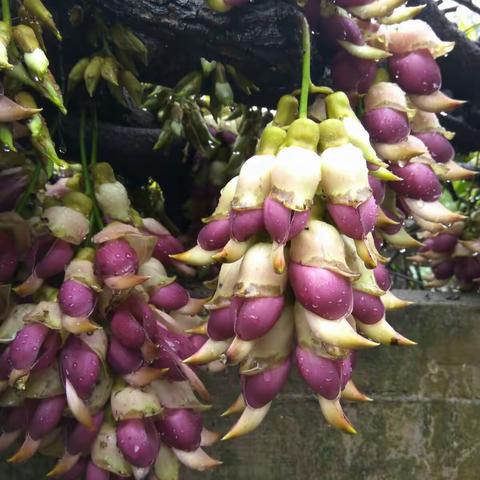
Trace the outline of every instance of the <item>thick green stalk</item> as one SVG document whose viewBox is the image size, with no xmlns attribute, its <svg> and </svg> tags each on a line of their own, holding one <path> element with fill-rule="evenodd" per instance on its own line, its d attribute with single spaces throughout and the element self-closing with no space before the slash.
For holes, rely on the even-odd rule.
<svg viewBox="0 0 480 480">
<path fill-rule="evenodd" d="M 302 28 L 302 45 L 303 49 L 302 68 L 302 79 L 299 112 L 299 118 L 306 118 L 308 113 L 308 104 L 309 92 L 311 85 L 311 74 L 310 70 L 311 64 L 311 49 L 310 28 L 308 22 L 305 17 L 303 17 Z"/>
<path fill-rule="evenodd" d="M 10 4 L 10 0 L 2 0 L 2 19 L 7 25 L 11 26 L 11 17 Z"/>
</svg>

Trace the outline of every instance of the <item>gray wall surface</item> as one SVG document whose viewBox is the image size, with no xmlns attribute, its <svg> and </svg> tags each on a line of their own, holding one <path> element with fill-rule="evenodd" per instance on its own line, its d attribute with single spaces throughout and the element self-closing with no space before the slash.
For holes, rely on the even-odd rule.
<svg viewBox="0 0 480 480">
<path fill-rule="evenodd" d="M 288 385 L 276 400 L 266 419 L 257 431 L 244 438 L 222 443 L 208 449 L 210 454 L 224 461 L 224 465 L 208 473 L 183 472 L 182 480 L 294 480 L 373 480 L 422 479 L 479 480 L 480 473 L 480 295 L 461 296 L 417 291 L 396 291 L 397 296 L 418 302 L 404 310 L 390 313 L 388 318 L 398 331 L 420 344 L 412 347 L 382 347 L 362 352 L 353 378 L 358 386 L 375 400 L 371 403 L 344 403 L 346 412 L 360 434 L 352 437 L 329 428 L 324 421 L 315 399 L 296 374 L 292 374 Z M 208 379 L 207 384 L 215 399 L 215 410 L 207 415 L 207 427 L 225 433 L 234 418 L 221 419 L 217 416 L 239 393 L 238 377 L 233 371 Z M 39 479 L 45 468 L 38 460 L 21 468 L 0 464 L 0 479 L 25 480 Z"/>
</svg>

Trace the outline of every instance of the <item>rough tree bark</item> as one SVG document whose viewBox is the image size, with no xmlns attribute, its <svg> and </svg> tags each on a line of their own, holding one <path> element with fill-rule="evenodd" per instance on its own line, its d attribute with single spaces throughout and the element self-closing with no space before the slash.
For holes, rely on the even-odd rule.
<svg viewBox="0 0 480 480">
<path fill-rule="evenodd" d="M 203 0 L 94 0 L 96 5 L 105 13 L 105 18 L 117 19 L 134 30 L 148 45 L 150 56 L 150 65 L 141 73 L 144 80 L 168 85 L 174 84 L 182 75 L 199 67 L 199 58 L 216 59 L 233 65 L 250 78 L 260 87 L 259 93 L 247 98 L 238 98 L 243 101 L 272 107 L 280 95 L 297 87 L 299 82 L 301 50 L 301 12 L 293 0 L 260 0 L 242 8 L 237 8 L 227 14 L 219 14 L 205 8 Z M 457 132 L 456 147 L 463 151 L 471 151 L 480 148 L 480 81 L 477 72 L 480 72 L 480 44 L 470 41 L 450 22 L 446 19 L 433 0 L 414 0 L 409 3 L 426 3 L 427 7 L 420 17 L 428 22 L 442 39 L 455 41 L 457 46 L 451 54 L 440 60 L 443 76 L 443 88 L 455 96 L 469 101 L 468 105 L 452 115 L 443 119 L 446 127 Z M 314 40 L 313 61 L 314 79 L 320 79 L 323 72 L 323 59 L 327 53 L 317 36 Z M 71 45 L 78 49 L 78 42 L 73 36 Z"/>
</svg>

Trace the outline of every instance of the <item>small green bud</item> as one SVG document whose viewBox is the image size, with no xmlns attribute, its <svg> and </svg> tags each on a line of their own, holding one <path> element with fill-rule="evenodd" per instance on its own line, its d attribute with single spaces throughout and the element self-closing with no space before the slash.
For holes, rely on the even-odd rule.
<svg viewBox="0 0 480 480">
<path fill-rule="evenodd" d="M 104 80 L 116 86 L 119 86 L 119 66 L 117 60 L 113 57 L 109 56 L 104 58 L 101 68 L 101 75 Z"/>
<path fill-rule="evenodd" d="M 329 119 L 324 121 L 318 125 L 319 139 L 319 146 L 321 151 L 322 151 L 328 148 L 337 147 L 348 143 L 348 138 L 347 133 L 343 124 L 341 120 L 335 119 Z"/>
<path fill-rule="evenodd" d="M 80 192 L 74 191 L 68 193 L 62 198 L 64 205 L 69 207 L 81 213 L 86 217 L 89 217 L 93 207 L 93 202 L 88 196 Z"/>
<path fill-rule="evenodd" d="M 277 111 L 275 116 L 273 120 L 273 124 L 279 126 L 289 126 L 296 118 L 298 114 L 298 102 L 297 98 L 291 95 L 283 95 L 279 100 L 277 106 Z"/>
<path fill-rule="evenodd" d="M 89 63 L 84 72 L 84 79 L 87 90 L 91 98 L 100 80 L 104 58 L 96 55 L 91 58 Z"/>
<path fill-rule="evenodd" d="M 319 138 L 319 131 L 318 126 L 314 121 L 307 119 L 296 119 L 290 126 L 287 133 L 287 137 L 285 142 L 285 146 L 297 146 L 316 151 Z"/>
<path fill-rule="evenodd" d="M 83 80 L 85 71 L 90 61 L 89 57 L 84 57 L 79 60 L 72 68 L 69 73 L 67 83 L 67 91 L 70 92 Z"/>
<path fill-rule="evenodd" d="M 105 162 L 95 164 L 91 167 L 93 180 L 95 184 L 112 183 L 116 181 L 115 175 L 111 165 Z"/>
<path fill-rule="evenodd" d="M 276 126 L 267 126 L 263 132 L 261 137 L 259 143 L 257 150 L 257 154 L 268 154 L 275 155 L 278 151 L 279 147 L 284 143 L 287 136 L 286 131 Z"/>
</svg>

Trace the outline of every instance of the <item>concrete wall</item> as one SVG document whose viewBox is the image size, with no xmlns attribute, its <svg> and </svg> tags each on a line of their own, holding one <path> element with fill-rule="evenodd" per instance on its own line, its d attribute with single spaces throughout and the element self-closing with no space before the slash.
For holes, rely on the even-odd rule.
<svg viewBox="0 0 480 480">
<path fill-rule="evenodd" d="M 210 453 L 224 461 L 224 465 L 211 473 L 184 473 L 183 480 L 280 480 L 287 479 L 310 480 L 404 480 L 442 479 L 475 480 L 480 479 L 480 296 L 468 295 L 459 299 L 452 295 L 417 292 L 396 292 L 399 296 L 416 301 L 416 305 L 403 311 L 390 314 L 389 320 L 401 333 L 419 342 L 418 346 L 408 348 L 380 347 L 359 355 L 359 362 L 354 378 L 358 386 L 376 400 L 371 404 L 346 404 L 346 412 L 360 433 L 353 438 L 327 427 L 314 399 L 297 376 L 293 374 L 288 386 L 275 402 L 267 418 L 257 431 L 245 438 L 221 444 L 209 449 Z M 209 381 L 209 387 L 218 400 L 216 414 L 234 399 L 238 392 L 238 379 L 232 372 Z M 39 478 L 38 462 L 21 470 L 0 466 L 0 479 L 32 480 Z M 234 419 L 221 419 L 211 415 L 208 422 L 210 428 L 225 432 Z"/>
</svg>

